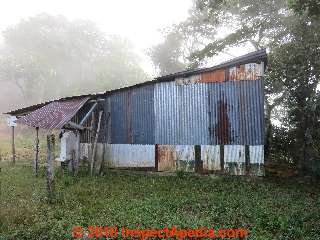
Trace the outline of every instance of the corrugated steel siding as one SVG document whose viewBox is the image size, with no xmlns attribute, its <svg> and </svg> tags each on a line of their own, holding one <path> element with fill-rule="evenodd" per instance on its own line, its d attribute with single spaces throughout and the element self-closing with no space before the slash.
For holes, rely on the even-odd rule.
<svg viewBox="0 0 320 240">
<path fill-rule="evenodd" d="M 250 164 L 264 164 L 264 146 L 262 145 L 258 145 L 256 146 L 249 146 L 249 150 Z"/>
<path fill-rule="evenodd" d="M 134 144 L 136 145 L 124 144 L 107 144 L 106 149 L 105 157 L 106 161 L 106 166 L 109 167 L 117 168 L 146 167 L 155 167 L 155 145 L 140 145 Z"/>
<path fill-rule="evenodd" d="M 245 146 L 239 145 L 225 145 L 224 148 L 224 162 L 227 163 L 245 163 Z"/>
<path fill-rule="evenodd" d="M 155 142 L 158 144 L 179 144 L 183 145 L 192 144 L 202 145 L 209 144 L 209 135 L 208 128 L 209 124 L 208 115 L 208 97 L 207 99 L 208 88 L 208 84 L 177 85 L 173 82 L 162 82 L 155 85 L 154 95 L 155 127 Z"/>
<path fill-rule="evenodd" d="M 154 95 L 153 91 L 154 87 L 153 85 L 148 85 L 142 87 L 131 89 L 125 91 L 117 92 L 111 95 L 111 143 L 116 144 L 154 144 L 154 108 L 153 110 L 154 102 Z"/>
<path fill-rule="evenodd" d="M 132 121 L 131 119 L 132 126 L 133 144 L 154 144 L 155 127 L 154 100 L 154 85 L 149 85 L 139 88 L 133 89 L 132 97 L 131 102 L 132 100 Z"/>
<path fill-rule="evenodd" d="M 203 169 L 206 170 L 215 170 L 213 171 L 221 170 L 220 159 L 220 146 L 218 145 L 202 145 L 201 148 L 201 160 L 203 163 Z"/>
<path fill-rule="evenodd" d="M 252 81 L 246 80 L 244 81 L 231 81 L 220 83 L 209 84 L 209 98 L 210 110 L 209 114 L 210 122 L 211 144 L 216 145 L 232 144 L 255 145 L 260 145 L 264 143 L 264 119 L 263 90 L 262 81 L 260 80 Z"/>
<path fill-rule="evenodd" d="M 130 129 L 129 128 L 130 121 L 129 114 L 128 110 L 131 109 L 129 98 L 130 90 L 126 91 L 117 92 L 111 95 L 111 143 L 116 144 L 121 144 L 130 143 L 131 139 L 129 138 L 131 137 L 129 133 Z"/>
<path fill-rule="evenodd" d="M 177 170 L 181 170 L 189 172 L 193 172 L 195 169 L 195 150 L 193 145 L 159 145 L 158 148 L 157 156 L 158 162 L 158 170 L 160 171 L 164 171 L 173 172 Z"/>
</svg>

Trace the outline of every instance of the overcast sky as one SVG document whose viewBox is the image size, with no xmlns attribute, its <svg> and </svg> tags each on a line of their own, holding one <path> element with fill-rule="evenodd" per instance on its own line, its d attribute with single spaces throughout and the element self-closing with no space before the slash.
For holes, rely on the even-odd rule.
<svg viewBox="0 0 320 240">
<path fill-rule="evenodd" d="M 152 67 L 145 54 L 146 50 L 152 46 L 162 41 L 161 34 L 158 30 L 166 27 L 184 20 L 188 14 L 188 10 L 191 6 L 193 0 L 8 0 L 6 1 L 2 0 L 0 10 L 0 31 L 4 30 L 9 26 L 17 23 L 22 19 L 44 12 L 56 15 L 60 14 L 66 16 L 69 20 L 80 19 L 90 20 L 96 23 L 99 28 L 108 34 L 117 34 L 127 38 L 133 43 L 138 53 L 143 57 L 144 61 L 143 66 L 151 74 Z"/>
</svg>

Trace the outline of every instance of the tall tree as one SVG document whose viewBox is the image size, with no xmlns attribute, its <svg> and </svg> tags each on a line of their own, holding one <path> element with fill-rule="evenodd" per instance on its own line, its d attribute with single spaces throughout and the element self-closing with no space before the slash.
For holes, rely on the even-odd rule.
<svg viewBox="0 0 320 240">
<path fill-rule="evenodd" d="M 171 30 L 170 32 L 166 33 L 164 41 L 150 49 L 149 54 L 153 63 L 154 63 L 156 70 L 159 75 L 166 75 L 172 73 L 181 71 L 185 69 L 187 64 L 186 63 L 186 58 L 185 53 L 183 47 L 183 38 L 182 34 L 177 31 Z"/>
<path fill-rule="evenodd" d="M 140 66 L 139 59 L 128 41 L 116 36 L 108 36 L 103 33 L 91 22 L 82 20 L 70 21 L 62 16 L 53 16 L 45 14 L 41 14 L 22 21 L 16 25 L 9 28 L 3 32 L 4 42 L 0 50 L 0 81 L 6 81 L 15 84 L 21 92 L 24 97 L 24 104 L 28 104 L 62 96 L 74 94 L 86 93 L 94 91 L 101 91 L 143 81 L 148 78 Z"/>
</svg>

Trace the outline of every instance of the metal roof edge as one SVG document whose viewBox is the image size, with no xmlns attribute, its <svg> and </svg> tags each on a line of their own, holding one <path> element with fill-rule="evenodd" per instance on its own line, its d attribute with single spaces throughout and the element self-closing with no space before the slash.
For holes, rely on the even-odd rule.
<svg viewBox="0 0 320 240">
<path fill-rule="evenodd" d="M 155 78 L 157 80 L 161 81 L 167 79 L 170 81 L 169 79 L 173 80 L 171 79 L 178 77 L 184 77 L 192 75 L 211 71 L 216 70 L 223 68 L 235 66 L 240 64 L 244 64 L 249 63 L 252 61 L 262 60 L 263 59 L 267 59 L 267 54 L 266 49 L 262 49 L 257 51 L 249 53 L 248 54 L 237 57 L 212 67 L 196 69 L 192 70 L 188 70 L 162 76 Z"/>
</svg>

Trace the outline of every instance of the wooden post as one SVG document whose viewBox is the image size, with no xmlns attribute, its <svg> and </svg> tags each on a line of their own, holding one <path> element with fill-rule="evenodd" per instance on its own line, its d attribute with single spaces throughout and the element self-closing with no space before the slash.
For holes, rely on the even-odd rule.
<svg viewBox="0 0 320 240">
<path fill-rule="evenodd" d="M 36 132 L 35 147 L 35 151 L 34 166 L 34 172 L 37 178 L 38 175 L 39 169 L 39 129 L 40 128 L 36 127 Z"/>
<path fill-rule="evenodd" d="M 79 170 L 80 156 L 80 140 L 81 134 L 80 136 L 80 131 L 77 130 L 76 133 L 76 137 L 77 139 L 75 151 L 74 162 L 74 173 L 75 177 L 77 175 Z"/>
<path fill-rule="evenodd" d="M 49 199 L 50 199 L 53 197 L 54 193 L 54 158 L 55 142 L 55 138 L 54 134 L 48 134 L 47 137 L 47 187 Z"/>
<path fill-rule="evenodd" d="M 15 135 L 14 126 L 12 126 L 12 163 L 15 164 L 16 157 L 15 148 Z"/>
<path fill-rule="evenodd" d="M 101 123 L 101 120 L 103 111 L 100 111 L 99 113 L 98 124 L 96 133 L 93 146 L 91 162 L 90 169 L 91 177 L 93 174 L 93 170 L 95 157 L 96 153 L 97 143 L 99 135 Z"/>
</svg>

